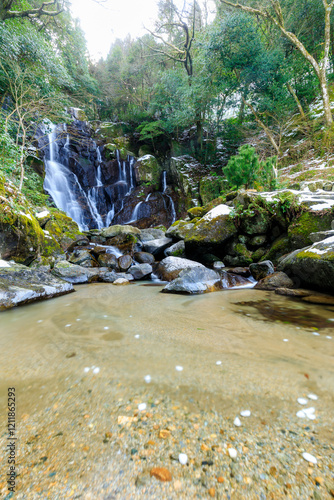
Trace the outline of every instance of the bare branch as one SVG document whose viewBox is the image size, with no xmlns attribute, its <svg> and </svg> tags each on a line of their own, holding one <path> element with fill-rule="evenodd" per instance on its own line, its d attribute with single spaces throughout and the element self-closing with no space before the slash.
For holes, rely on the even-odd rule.
<svg viewBox="0 0 334 500">
<path fill-rule="evenodd" d="M 20 18 L 28 17 L 29 18 L 33 18 L 40 17 L 44 15 L 54 17 L 60 14 L 64 10 L 63 3 L 58 0 L 50 0 L 50 1 L 42 3 L 41 7 L 33 9 L 29 9 L 20 11 L 13 11 L 9 10 L 11 6 L 5 7 L 5 11 L 3 15 L 3 20 L 7 19 Z M 52 6 L 56 6 L 57 10 L 48 10 L 48 7 Z"/>
</svg>

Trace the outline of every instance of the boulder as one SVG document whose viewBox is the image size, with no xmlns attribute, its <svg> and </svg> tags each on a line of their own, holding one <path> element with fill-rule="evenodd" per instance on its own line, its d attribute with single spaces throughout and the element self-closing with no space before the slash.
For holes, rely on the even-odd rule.
<svg viewBox="0 0 334 500">
<path fill-rule="evenodd" d="M 80 237 L 80 235 L 77 240 L 73 241 L 67 248 L 66 251 L 67 253 L 71 253 L 74 251 L 76 247 L 85 247 L 89 245 L 89 240 L 84 236 Z"/>
<path fill-rule="evenodd" d="M 57 296 L 66 294 L 74 291 L 73 285 L 66 282 L 52 275 L 43 268 L 35 269 L 30 269 L 25 266 L 11 262 L 0 261 L 0 311 L 31 302 L 39 300 L 45 300 Z"/>
<path fill-rule="evenodd" d="M 78 265 L 73 264 L 67 261 L 59 261 L 54 267 L 52 271 L 53 275 L 66 281 L 75 284 L 88 283 L 93 281 L 97 281 L 99 277 L 99 268 L 90 269 L 82 267 Z"/>
<path fill-rule="evenodd" d="M 230 208 L 225 205 L 218 205 L 201 219 L 195 223 L 185 238 L 186 255 L 197 255 L 205 253 L 212 253 L 218 256 L 226 253 L 224 250 L 224 246 L 228 240 L 237 234 L 237 229 L 232 219 L 229 215 Z"/>
<path fill-rule="evenodd" d="M 69 256 L 68 260 L 73 264 L 75 264 L 84 267 L 90 268 L 99 267 L 98 263 L 89 250 L 85 249 L 76 248 L 73 253 Z"/>
<path fill-rule="evenodd" d="M 312 242 L 315 243 L 319 242 L 327 238 L 332 237 L 334 236 L 334 230 L 329 230 L 327 231 L 322 231 L 310 234 L 309 237 Z"/>
<path fill-rule="evenodd" d="M 136 247 L 137 241 L 137 237 L 131 234 L 122 234 L 115 236 L 106 240 L 106 244 L 109 246 L 115 247 L 123 254 L 128 254 L 132 256 L 134 253 Z"/>
<path fill-rule="evenodd" d="M 311 287 L 315 287 L 325 291 L 334 292 L 334 237 L 331 237 L 305 248 L 297 250 L 282 258 L 278 266 L 278 270 L 283 271 L 294 277 L 294 279 L 299 281 L 302 286 Z"/>
<path fill-rule="evenodd" d="M 180 257 L 184 258 L 185 256 L 185 244 L 183 240 L 181 240 L 171 246 L 165 250 L 165 254 L 168 258 L 168 256 Z"/>
<path fill-rule="evenodd" d="M 258 282 L 255 286 L 256 289 L 265 290 L 274 290 L 278 288 L 292 288 L 295 286 L 293 281 L 289 277 L 288 275 L 283 272 L 275 272 L 265 277 Z"/>
<path fill-rule="evenodd" d="M 197 268 L 201 268 L 205 269 L 205 266 L 197 262 L 187 259 L 176 257 L 169 256 L 161 261 L 157 267 L 155 273 L 161 280 L 166 281 L 171 281 L 177 278 L 181 272 L 186 269 Z"/>
<path fill-rule="evenodd" d="M 157 239 L 163 238 L 165 237 L 165 233 L 163 230 L 155 228 L 150 228 L 146 229 L 142 229 L 140 233 L 139 239 L 143 242 L 152 240 Z"/>
<path fill-rule="evenodd" d="M 155 261 L 155 257 L 151 254 L 147 252 L 136 252 L 134 255 L 134 260 L 139 263 L 146 264 L 153 264 Z"/>
<path fill-rule="evenodd" d="M 129 255 L 124 255 L 118 258 L 118 266 L 121 272 L 122 271 L 127 271 L 130 267 L 132 265 L 133 261 L 132 257 Z"/>
<path fill-rule="evenodd" d="M 140 280 L 145 278 L 148 279 L 151 274 L 153 270 L 151 265 L 146 263 L 141 263 L 143 264 L 137 264 L 131 267 L 128 271 L 128 273 L 132 275 L 135 280 Z"/>
<path fill-rule="evenodd" d="M 44 228 L 46 234 L 48 234 L 57 241 L 63 250 L 66 251 L 71 243 L 76 240 L 81 240 L 84 236 L 79 230 L 79 228 L 75 221 L 74 221 L 69 217 L 65 214 L 55 209 L 50 209 L 51 218 L 46 224 Z"/>
<path fill-rule="evenodd" d="M 113 283 L 113 285 L 120 286 L 128 285 L 130 284 L 129 280 L 128 280 L 124 278 L 120 278 L 116 279 Z"/>
<path fill-rule="evenodd" d="M 175 222 L 169 227 L 169 228 L 166 233 L 166 237 L 175 239 L 176 240 L 184 240 L 194 226 L 194 222 L 190 221 L 179 220 Z"/>
<path fill-rule="evenodd" d="M 315 212 L 306 212 L 302 214 L 296 219 L 293 222 L 289 227 L 288 234 L 291 245 L 291 250 L 300 249 L 308 246 L 313 243 L 310 237 L 311 233 L 326 231 L 331 228 L 332 214 L 325 214 L 320 211 Z"/>
<path fill-rule="evenodd" d="M 217 291 L 222 289 L 222 282 L 219 274 L 214 271 L 204 267 L 197 267 L 195 268 L 183 270 L 175 280 L 167 284 L 161 292 L 168 293 L 198 294 Z"/>
<path fill-rule="evenodd" d="M 134 168 L 135 168 L 136 178 L 138 184 L 145 182 L 149 182 L 156 191 L 159 191 L 161 175 L 163 171 L 163 167 L 159 165 L 158 161 L 153 155 L 147 154 L 147 155 L 140 157 L 137 161 Z"/>
<path fill-rule="evenodd" d="M 100 233 L 102 237 L 107 238 L 112 238 L 116 236 L 123 235 L 129 235 L 137 236 L 139 237 L 141 232 L 138 228 L 128 225 L 114 225 L 107 228 L 102 229 Z"/>
<path fill-rule="evenodd" d="M 98 256 L 98 262 L 101 267 L 105 267 L 113 269 L 117 269 L 118 265 L 117 263 L 117 259 L 115 255 L 107 253 L 103 253 Z"/>
<path fill-rule="evenodd" d="M 274 266 L 272 262 L 268 260 L 266 261 L 262 261 L 264 262 L 250 264 L 249 269 L 252 275 L 256 281 L 258 281 L 264 278 L 269 275 L 274 273 Z"/>
<path fill-rule="evenodd" d="M 145 251 L 152 254 L 158 259 L 159 255 L 163 254 L 164 250 L 168 247 L 173 243 L 173 240 L 169 238 L 160 238 L 158 239 L 151 240 L 144 243 L 143 242 L 143 247 L 144 251 Z"/>
<path fill-rule="evenodd" d="M 105 283 L 112 283 L 118 279 L 122 278 L 127 280 L 128 281 L 133 281 L 134 279 L 132 275 L 127 273 L 118 273 L 114 271 L 112 271 L 108 268 L 100 268 L 98 277 L 99 276 L 98 280 Z"/>
</svg>

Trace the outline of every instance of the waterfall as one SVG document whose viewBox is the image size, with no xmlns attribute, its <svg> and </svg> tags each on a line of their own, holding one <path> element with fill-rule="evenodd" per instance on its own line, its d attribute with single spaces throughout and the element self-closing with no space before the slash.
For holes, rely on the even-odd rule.
<svg viewBox="0 0 334 500">
<path fill-rule="evenodd" d="M 162 174 L 162 187 L 163 191 L 162 192 L 169 200 L 170 209 L 172 214 L 172 225 L 176 220 L 176 213 L 174 203 L 171 197 L 166 192 L 168 186 L 167 185 L 167 172 L 164 170 Z"/>
<path fill-rule="evenodd" d="M 97 187 L 101 187 L 103 186 L 102 179 L 102 173 L 101 169 L 102 159 L 100 148 L 96 146 L 96 143 L 94 143 L 96 147 L 97 159 L 98 164 L 97 169 L 97 178 L 96 176 L 97 183 Z"/>
<path fill-rule="evenodd" d="M 57 142 L 57 131 L 56 126 L 52 125 L 51 131 L 48 135 L 49 145 L 49 157 L 45 161 L 45 173 L 44 188 L 49 194 L 58 208 L 66 212 L 72 219 L 76 221 L 81 231 L 88 228 L 81 205 L 79 201 L 80 196 L 85 198 L 86 196 L 80 185 L 77 177 L 67 166 L 56 161 L 59 157 L 59 148 Z M 64 149 L 65 155 L 68 159 L 68 155 L 69 139 L 68 137 Z"/>
<path fill-rule="evenodd" d="M 142 201 L 138 203 L 137 204 L 134 209 L 132 214 L 131 219 L 129 222 L 133 222 L 137 221 L 139 217 L 139 213 L 140 207 L 143 203 Z"/>
</svg>

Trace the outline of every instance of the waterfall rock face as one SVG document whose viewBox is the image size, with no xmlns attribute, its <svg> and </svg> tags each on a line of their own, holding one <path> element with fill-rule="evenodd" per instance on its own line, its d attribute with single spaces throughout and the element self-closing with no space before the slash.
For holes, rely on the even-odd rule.
<svg viewBox="0 0 334 500">
<path fill-rule="evenodd" d="M 76 222 L 81 230 L 100 229 L 108 227 L 112 224 L 119 224 L 136 223 L 141 228 L 161 224 L 168 226 L 176 220 L 176 213 L 173 200 L 167 187 L 166 171 L 154 173 L 161 176 L 156 188 L 162 187 L 162 192 L 147 192 L 155 188 L 152 184 L 149 189 L 141 184 L 145 181 L 138 179 L 135 157 L 127 156 L 126 160 L 122 159 L 118 150 L 114 161 L 108 159 L 109 154 L 103 145 L 98 145 L 92 137 L 92 132 L 87 122 L 75 120 L 70 126 L 63 124 L 50 126 L 48 130 L 41 128 L 37 135 L 38 145 L 44 152 L 45 174 L 44 189 L 49 194 L 57 208 L 61 209 Z"/>
</svg>

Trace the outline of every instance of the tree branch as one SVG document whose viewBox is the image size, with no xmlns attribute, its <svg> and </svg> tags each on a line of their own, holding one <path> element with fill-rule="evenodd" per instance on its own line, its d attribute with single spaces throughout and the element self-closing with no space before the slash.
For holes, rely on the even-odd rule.
<svg viewBox="0 0 334 500">
<path fill-rule="evenodd" d="M 41 7 L 33 9 L 29 9 L 21 11 L 13 11 L 9 10 L 12 3 L 12 1 L 9 7 L 5 7 L 5 12 L 3 16 L 3 20 L 8 19 L 30 17 L 28 18 L 33 18 L 40 17 L 44 15 L 52 17 L 56 16 L 63 12 L 64 8 L 62 4 L 59 0 L 52 0 L 50 1 L 42 3 Z M 58 10 L 51 11 L 47 9 L 51 6 L 56 6 Z"/>
</svg>

